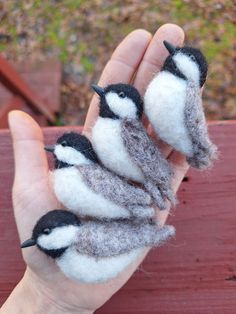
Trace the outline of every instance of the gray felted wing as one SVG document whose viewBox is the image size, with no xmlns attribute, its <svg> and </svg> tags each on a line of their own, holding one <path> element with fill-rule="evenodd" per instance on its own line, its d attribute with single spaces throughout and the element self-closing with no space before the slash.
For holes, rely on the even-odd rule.
<svg viewBox="0 0 236 314">
<path fill-rule="evenodd" d="M 132 159 L 141 169 L 145 177 L 146 181 L 144 184 L 146 188 L 156 201 L 157 206 L 163 209 L 164 205 L 165 198 L 169 199 L 171 202 L 175 202 L 175 198 L 173 195 L 171 187 L 172 170 L 170 165 L 157 147 L 148 136 L 144 127 L 140 121 L 132 119 L 124 119 L 122 123 L 122 138 L 128 152 Z"/>
<path fill-rule="evenodd" d="M 92 164 L 94 165 L 80 166 L 79 170 L 84 180 L 89 187 L 95 192 L 101 194 L 106 198 L 115 203 L 125 207 L 140 206 L 149 206 L 151 203 L 151 199 L 150 195 L 140 188 L 134 186 L 125 181 L 115 174 L 107 170 L 96 164 Z"/>
<path fill-rule="evenodd" d="M 97 257 L 109 257 L 123 254 L 135 249 L 147 247 L 158 246 L 167 240 L 167 239 L 175 234 L 175 230 L 173 226 L 165 226 L 161 228 L 155 224 L 147 223 L 121 222 L 118 221 L 114 222 L 105 223 L 94 221 L 86 222 L 79 228 L 78 235 L 78 243 L 76 243 L 76 248 L 79 253 Z"/>
<path fill-rule="evenodd" d="M 210 141 L 207 128 L 207 123 L 205 117 L 202 104 L 202 100 L 200 92 L 199 87 L 194 84 L 194 82 L 189 81 L 187 87 L 185 108 L 184 112 L 185 116 L 185 123 L 190 137 L 192 142 L 193 153 L 192 156 L 187 156 L 187 160 L 191 166 L 202 169 L 211 166 L 212 161 L 217 158 L 217 149 L 215 145 Z"/>
</svg>

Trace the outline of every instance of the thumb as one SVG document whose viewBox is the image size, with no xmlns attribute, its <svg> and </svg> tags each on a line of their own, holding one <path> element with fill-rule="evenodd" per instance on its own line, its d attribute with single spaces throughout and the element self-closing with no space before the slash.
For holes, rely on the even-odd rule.
<svg viewBox="0 0 236 314">
<path fill-rule="evenodd" d="M 44 149 L 43 136 L 41 129 L 35 121 L 27 114 L 20 111 L 13 111 L 9 113 L 9 124 L 13 142 L 15 165 L 15 178 L 13 192 L 13 197 L 14 211 L 19 233 L 21 238 L 24 239 L 28 238 L 31 232 L 33 226 L 39 217 L 41 217 L 47 211 L 53 208 L 56 208 L 58 204 L 50 188 L 49 189 L 48 165 Z"/>
<path fill-rule="evenodd" d="M 11 111 L 8 116 L 8 120 L 12 137 L 13 143 L 15 166 L 15 182 L 21 181 L 22 184 L 29 186 L 36 181 L 38 181 L 48 175 L 48 165 L 44 149 L 43 136 L 42 132 L 38 124 L 27 114 L 23 112 L 19 111 Z"/>
</svg>

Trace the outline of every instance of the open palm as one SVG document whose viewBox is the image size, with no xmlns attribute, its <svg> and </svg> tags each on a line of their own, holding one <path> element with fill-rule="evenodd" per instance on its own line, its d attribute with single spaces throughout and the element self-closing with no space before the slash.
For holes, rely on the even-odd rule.
<svg viewBox="0 0 236 314">
<path fill-rule="evenodd" d="M 49 184 L 49 172 L 42 134 L 41 130 L 34 120 L 26 114 L 18 111 L 12 111 L 9 116 L 9 121 L 13 139 L 15 162 L 15 179 L 13 193 L 14 212 L 21 241 L 28 239 L 31 235 L 32 229 L 36 221 L 46 212 L 60 207 Z M 108 300 L 129 278 L 143 259 L 148 250 L 146 250 L 138 259 L 116 278 L 104 284 L 80 284 L 66 278 L 52 260 L 35 248 L 24 249 L 24 257 L 27 267 L 25 275 L 20 284 L 31 290 L 32 295 L 42 296 L 47 304 L 54 306 L 59 311 L 82 313 L 88 313 L 92 312 Z M 178 26 L 167 24 L 160 28 L 153 37 L 146 30 L 136 30 L 129 34 L 116 49 L 104 70 L 98 85 L 105 86 L 111 83 L 131 83 L 143 94 L 147 85 L 155 73 L 159 71 L 168 53 L 162 44 L 164 39 L 176 45 L 182 45 L 184 37 L 183 32 Z M 177 190 L 188 168 L 184 157 L 159 140 L 155 139 L 165 155 L 172 163 L 174 171 L 173 189 Z M 84 133 L 89 136 L 92 125 L 98 114 L 98 98 L 94 96 L 91 103 L 84 128 Z M 157 217 L 164 224 L 169 211 L 157 211 Z"/>
</svg>

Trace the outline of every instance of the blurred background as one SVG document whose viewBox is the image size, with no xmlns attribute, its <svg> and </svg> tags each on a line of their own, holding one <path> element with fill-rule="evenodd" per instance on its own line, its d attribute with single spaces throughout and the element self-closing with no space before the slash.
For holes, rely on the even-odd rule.
<svg viewBox="0 0 236 314">
<path fill-rule="evenodd" d="M 56 0 L 38 1 L 8 0 L 0 2 L 0 51 L 3 56 L 13 63 L 25 61 L 30 62 L 44 61 L 53 58 L 58 58 L 62 64 L 62 82 L 60 87 L 61 103 L 61 108 L 56 121 L 57 125 L 71 124 L 82 124 L 93 92 L 89 88 L 91 82 L 97 81 L 105 64 L 108 60 L 113 50 L 125 35 L 137 28 L 144 28 L 153 33 L 161 24 L 169 22 L 176 23 L 182 27 L 186 34 L 186 43 L 202 49 L 209 63 L 209 74 L 204 94 L 204 104 L 208 119 L 236 119 L 236 1 L 223 0 L 219 1 L 182 1 L 176 0 L 172 1 L 164 0 L 160 1 L 124 0 L 111 1 L 105 0 Z"/>
</svg>

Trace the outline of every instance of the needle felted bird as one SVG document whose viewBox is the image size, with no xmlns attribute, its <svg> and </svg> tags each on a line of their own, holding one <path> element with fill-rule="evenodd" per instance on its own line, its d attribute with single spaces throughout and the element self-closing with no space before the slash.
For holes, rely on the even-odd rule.
<svg viewBox="0 0 236 314">
<path fill-rule="evenodd" d="M 145 112 L 155 131 L 160 138 L 188 157 L 187 160 L 191 166 L 202 169 L 210 166 L 218 153 L 216 147 L 209 138 L 206 122 L 202 105 L 201 88 L 205 82 L 208 68 L 206 60 L 200 50 L 186 46 L 182 48 L 174 46 L 165 40 L 163 43 L 170 54 L 164 63 L 162 70 L 156 75 L 147 88 L 144 98 L 144 102 Z"/>
<path fill-rule="evenodd" d="M 148 219 L 154 216 L 155 212 L 151 205 L 152 201 L 150 195 L 140 188 L 136 187 L 121 179 L 120 177 L 99 165 L 96 154 L 93 149 L 90 141 L 84 136 L 74 132 L 64 134 L 59 138 L 54 146 L 46 146 L 45 149 L 53 153 L 55 160 L 55 168 L 52 179 L 54 191 L 58 200 L 68 209 L 82 216 L 87 216 L 94 217 L 98 219 L 112 219 L 127 218 Z"/>
<path fill-rule="evenodd" d="M 99 115 L 92 129 L 92 134 L 91 139 L 93 147 L 102 163 L 109 169 L 123 177 L 143 184 L 152 197 L 156 205 L 161 209 L 166 208 L 166 198 L 174 203 L 175 199 L 171 187 L 172 171 L 170 165 L 159 150 L 148 136 L 144 127 L 142 124 L 141 119 L 143 112 L 143 101 L 137 89 L 130 85 L 126 84 L 115 84 L 102 88 L 96 85 L 91 86 L 100 97 L 100 102 Z"/>
<path fill-rule="evenodd" d="M 174 235 L 175 231 L 174 227 L 170 226 L 165 226 L 161 228 L 157 225 L 153 223 L 136 223 L 128 221 L 98 222 L 100 221 L 80 221 L 76 215 L 68 211 L 62 210 L 53 210 L 41 217 L 34 227 L 31 238 L 22 243 L 21 248 L 24 248 L 36 245 L 41 251 L 54 259 L 63 273 L 68 277 L 79 281 L 88 283 L 103 282 L 118 275 L 123 270 L 141 253 L 143 248 L 155 246 L 156 247 L 163 243 L 170 237 Z"/>
</svg>

